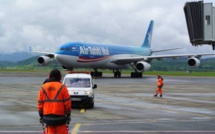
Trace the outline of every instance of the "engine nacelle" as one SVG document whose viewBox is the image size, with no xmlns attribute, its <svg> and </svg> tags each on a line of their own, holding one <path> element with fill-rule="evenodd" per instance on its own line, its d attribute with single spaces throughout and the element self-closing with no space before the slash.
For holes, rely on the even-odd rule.
<svg viewBox="0 0 215 134">
<path fill-rule="evenodd" d="M 190 67 L 198 67 L 200 64 L 200 60 L 198 58 L 194 57 L 190 58 L 189 58 L 187 62 Z"/>
<path fill-rule="evenodd" d="M 142 61 L 138 62 L 137 62 L 136 66 L 136 70 L 139 72 L 141 72 L 148 71 L 150 69 L 151 65 L 149 63 Z"/>
<path fill-rule="evenodd" d="M 47 65 L 51 62 L 51 58 L 47 56 L 40 56 L 37 61 L 39 61 L 37 62 L 41 65 Z"/>
</svg>

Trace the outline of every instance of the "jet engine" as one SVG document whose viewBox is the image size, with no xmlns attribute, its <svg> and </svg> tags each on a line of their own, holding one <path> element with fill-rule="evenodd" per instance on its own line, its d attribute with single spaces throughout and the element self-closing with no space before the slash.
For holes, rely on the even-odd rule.
<svg viewBox="0 0 215 134">
<path fill-rule="evenodd" d="M 148 71 L 150 69 L 151 65 L 149 63 L 142 61 L 138 62 L 137 62 L 136 66 L 136 70 L 139 72 L 141 72 Z"/>
<path fill-rule="evenodd" d="M 41 65 L 47 65 L 51 62 L 51 58 L 47 56 L 40 56 L 37 61 L 39 61 L 37 62 Z"/>
<path fill-rule="evenodd" d="M 195 57 L 190 57 L 192 58 L 189 58 L 187 62 L 190 67 L 198 67 L 200 64 L 200 60 L 199 59 Z"/>
</svg>

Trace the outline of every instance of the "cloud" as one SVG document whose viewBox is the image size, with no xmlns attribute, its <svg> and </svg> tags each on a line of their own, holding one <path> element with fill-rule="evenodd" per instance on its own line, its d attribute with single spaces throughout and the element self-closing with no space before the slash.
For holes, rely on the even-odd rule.
<svg viewBox="0 0 215 134">
<path fill-rule="evenodd" d="M 156 1 L 144 0 L 110 0 L 106 1 L 102 0 L 62 0 L 64 1 L 56 0 L 17 0 L 11 1 L 5 0 L 1 0 L 0 11 L 0 21 L 2 22 L 0 25 L 0 52 L 11 52 L 28 50 L 29 46 L 38 51 L 50 51 L 54 52 L 61 44 L 72 41 L 82 41 L 100 43 L 134 45 L 138 45 L 142 44 L 150 20 L 153 19 L 155 22 L 152 40 L 152 47 L 156 49 L 178 47 L 185 47 L 185 49 L 178 52 L 192 52 L 211 51 L 211 47 L 198 47 L 198 50 L 190 44 L 187 30 L 183 8 L 186 1 L 184 0 L 165 0 L 154 2 Z"/>
</svg>

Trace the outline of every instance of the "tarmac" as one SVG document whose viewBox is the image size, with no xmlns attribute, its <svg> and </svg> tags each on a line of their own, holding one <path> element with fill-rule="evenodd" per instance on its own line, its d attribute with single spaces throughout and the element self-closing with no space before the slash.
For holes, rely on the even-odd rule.
<svg viewBox="0 0 215 134">
<path fill-rule="evenodd" d="M 162 98 L 158 97 L 153 97 L 156 88 L 157 78 L 156 76 L 143 76 L 143 78 L 130 78 L 126 75 L 122 74 L 122 78 L 114 78 L 112 74 L 104 74 L 104 78 L 96 78 L 93 82 L 99 86 L 95 91 L 95 106 L 93 109 L 73 108 L 71 117 L 72 119 L 69 129 L 69 134 L 151 134 L 188 134 L 207 134 L 205 133 L 214 134 L 215 132 L 215 78 L 203 77 L 177 77 L 163 76 L 164 80 L 164 85 L 163 89 L 164 93 Z M 46 78 L 48 74 L 40 73 L 32 73 L 16 72 L 10 73 L 0 72 L 0 134 L 35 134 L 42 133 L 42 127 L 39 121 L 39 116 L 37 110 L 37 97 L 39 89 Z"/>
</svg>

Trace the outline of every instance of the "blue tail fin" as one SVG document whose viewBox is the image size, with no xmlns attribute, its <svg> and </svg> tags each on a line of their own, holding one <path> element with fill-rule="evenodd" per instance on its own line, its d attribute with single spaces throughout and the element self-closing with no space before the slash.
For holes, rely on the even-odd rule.
<svg viewBox="0 0 215 134">
<path fill-rule="evenodd" d="M 155 21 L 151 20 L 146 34 L 144 41 L 141 47 L 146 47 L 150 48 L 151 46 L 151 42 L 152 38 L 153 26 L 154 22 Z"/>
</svg>

